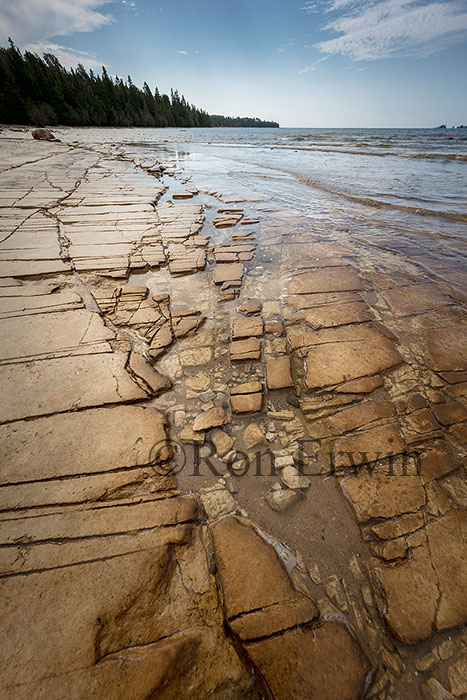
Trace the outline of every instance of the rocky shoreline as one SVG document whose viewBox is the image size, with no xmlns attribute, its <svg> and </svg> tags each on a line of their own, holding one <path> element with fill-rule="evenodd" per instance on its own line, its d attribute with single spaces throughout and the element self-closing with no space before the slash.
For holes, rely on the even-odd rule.
<svg viewBox="0 0 467 700">
<path fill-rule="evenodd" d="M 0 404 L 2 471 L 2 697 L 15 698 L 228 698 L 443 699 L 464 697 L 467 692 L 467 489 L 465 483 L 467 339 L 463 297 L 455 287 L 433 282 L 421 269 L 334 230 L 324 232 L 294 209 L 282 207 L 265 193 L 195 182 L 175 163 L 136 158 L 123 148 L 76 143 L 64 129 L 59 141 L 34 141 L 29 134 L 5 130 L 0 136 L 1 219 L 0 296 L 2 400 Z"/>
</svg>

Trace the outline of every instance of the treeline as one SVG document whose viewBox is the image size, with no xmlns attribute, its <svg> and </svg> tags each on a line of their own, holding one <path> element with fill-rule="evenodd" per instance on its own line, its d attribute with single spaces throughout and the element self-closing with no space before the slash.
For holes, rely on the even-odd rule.
<svg viewBox="0 0 467 700">
<path fill-rule="evenodd" d="M 135 86 L 129 75 L 126 81 L 110 77 L 103 66 L 101 75 L 88 71 L 81 65 L 71 70 L 65 69 L 54 55 L 47 53 L 42 57 L 27 51 L 23 55 L 10 39 L 10 48 L 0 48 L 0 123 L 20 124 L 116 127 L 212 127 L 217 126 L 278 127 L 277 122 L 268 122 L 253 118 L 232 118 L 209 114 L 188 103 L 184 96 L 172 90 L 170 96 L 160 93 L 157 86 L 153 92 L 145 82 L 142 90 Z"/>
</svg>

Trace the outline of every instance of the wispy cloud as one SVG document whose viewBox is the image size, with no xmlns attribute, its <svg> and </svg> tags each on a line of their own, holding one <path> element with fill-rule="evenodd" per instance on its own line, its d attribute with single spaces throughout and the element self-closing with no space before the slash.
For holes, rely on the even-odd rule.
<svg viewBox="0 0 467 700">
<path fill-rule="evenodd" d="M 189 53 L 185 50 L 178 50 L 177 53 L 182 55 L 186 55 Z"/>
<path fill-rule="evenodd" d="M 306 66 L 298 72 L 300 73 L 298 74 L 303 74 L 316 70 L 315 66 Z"/>
<path fill-rule="evenodd" d="M 51 53 L 57 57 L 61 64 L 68 68 L 74 68 L 79 64 L 83 65 L 85 69 L 99 70 L 103 64 L 94 56 L 86 52 L 68 48 L 54 43 L 39 42 L 26 45 L 24 49 L 38 54 Z"/>
<path fill-rule="evenodd" d="M 0 4 L 0 40 L 3 45 L 9 36 L 21 48 L 39 53 L 46 52 L 54 53 L 68 68 L 81 63 L 88 68 L 99 68 L 102 64 L 95 57 L 79 52 L 73 49 L 54 42 L 55 38 L 72 34 L 76 32 L 91 32 L 115 21 L 112 15 L 100 11 L 101 7 L 108 4 L 109 0 L 12 0 Z M 135 0 L 128 0 L 129 4 Z"/>
<path fill-rule="evenodd" d="M 58 36 L 69 35 L 76 32 L 89 32 L 111 23 L 114 19 L 111 15 L 100 12 L 98 8 L 106 4 L 108 0 L 38 0 L 31 2 L 31 0 L 14 0 L 10 2 L 2 2 L 0 9 L 0 38 L 4 40 L 10 36 L 20 46 L 37 41 L 41 41 Z"/>
<path fill-rule="evenodd" d="M 354 60 L 374 60 L 398 56 L 410 56 L 423 57 L 437 53 L 452 44 L 460 41 L 467 37 L 467 13 L 465 5 L 458 2 L 429 1 L 422 4 L 415 0 L 371 0 L 333 0 L 321 4 L 321 11 L 329 12 L 344 9 L 344 13 L 327 23 L 323 29 L 340 35 L 336 37 L 320 42 L 315 46 L 325 54 L 340 54 Z M 315 7 L 315 3 L 308 3 L 303 7 L 307 12 L 311 12 L 311 6 Z"/>
</svg>

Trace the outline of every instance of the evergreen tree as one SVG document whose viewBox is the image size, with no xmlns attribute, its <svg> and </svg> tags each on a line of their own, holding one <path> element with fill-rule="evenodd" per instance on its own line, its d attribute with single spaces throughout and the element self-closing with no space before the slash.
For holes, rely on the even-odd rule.
<svg viewBox="0 0 467 700">
<path fill-rule="evenodd" d="M 233 118 L 216 115 L 212 116 L 188 103 L 185 97 L 176 90 L 171 90 L 170 96 L 160 93 L 157 86 L 153 94 L 146 81 L 141 90 L 134 85 L 129 75 L 125 84 L 121 78 L 109 76 L 103 65 L 101 75 L 97 75 L 91 70 L 87 71 L 80 63 L 75 70 L 67 71 L 53 54 L 47 53 L 42 57 L 27 51 L 23 55 L 9 38 L 9 48 L 0 48 L 0 123 L 18 124 L 88 126 L 192 127 L 232 126 L 277 127 L 277 122 L 267 122 L 254 118 Z"/>
</svg>

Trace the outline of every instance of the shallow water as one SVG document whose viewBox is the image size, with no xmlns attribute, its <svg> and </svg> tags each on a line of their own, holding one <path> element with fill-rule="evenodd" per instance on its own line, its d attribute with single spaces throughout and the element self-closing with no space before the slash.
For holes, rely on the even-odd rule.
<svg viewBox="0 0 467 700">
<path fill-rule="evenodd" d="M 465 272 L 465 240 L 467 217 L 467 129 L 210 129 L 79 129 L 79 140 L 87 139 L 91 145 L 116 143 L 134 158 L 161 160 L 183 168 L 183 178 L 192 175 L 197 187 L 211 191 L 247 193 L 251 196 L 271 197 L 275 203 L 294 208 L 309 219 L 315 232 L 320 227 L 328 232 L 336 228 L 350 231 L 353 238 L 408 257 L 432 276 L 460 284 Z"/>
</svg>

